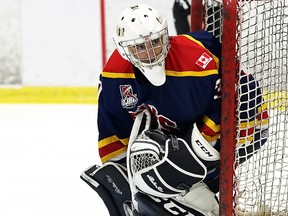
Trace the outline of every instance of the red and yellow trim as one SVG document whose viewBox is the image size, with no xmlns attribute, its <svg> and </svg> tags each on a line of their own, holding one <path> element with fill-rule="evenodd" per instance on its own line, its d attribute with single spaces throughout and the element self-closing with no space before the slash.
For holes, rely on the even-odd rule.
<svg viewBox="0 0 288 216">
<path fill-rule="evenodd" d="M 120 139 L 117 136 L 113 135 L 113 136 L 105 138 L 98 142 L 99 154 L 101 159 L 103 163 L 127 151 L 127 146 L 130 138 Z"/>
<path fill-rule="evenodd" d="M 220 125 L 214 124 L 216 123 L 207 116 L 204 116 L 203 120 L 202 120 L 204 124 L 201 126 L 200 130 L 202 135 L 207 141 L 211 143 L 212 142 L 218 139 L 220 134 L 220 129 L 221 129 Z"/>
</svg>

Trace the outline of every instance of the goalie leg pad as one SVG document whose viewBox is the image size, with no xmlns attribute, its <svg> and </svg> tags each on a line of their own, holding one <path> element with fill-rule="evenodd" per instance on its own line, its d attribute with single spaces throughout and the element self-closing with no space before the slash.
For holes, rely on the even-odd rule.
<svg viewBox="0 0 288 216">
<path fill-rule="evenodd" d="M 198 209 L 200 211 L 205 213 L 205 215 L 209 215 L 218 216 L 219 214 L 219 204 L 217 199 L 214 193 L 209 189 L 205 183 L 200 182 L 196 184 L 195 184 L 186 195 L 182 196 L 180 195 L 176 197 L 177 200 L 185 205 L 189 206 L 194 209 Z"/>
<path fill-rule="evenodd" d="M 134 204 L 136 201 L 137 210 L 144 216 L 171 216 L 175 215 L 180 216 L 208 216 L 203 212 L 201 212 L 201 211 L 183 204 L 175 199 L 167 198 L 163 198 L 155 197 L 144 194 L 140 192 L 138 192 L 134 197 Z"/>
<path fill-rule="evenodd" d="M 80 178 L 84 181 L 93 189 L 97 192 L 104 202 L 111 216 L 127 216 L 127 210 L 131 205 L 131 193 L 126 173 L 125 168 L 118 164 L 109 162 L 100 167 L 100 166 L 95 165 L 87 169 L 81 174 Z"/>
</svg>

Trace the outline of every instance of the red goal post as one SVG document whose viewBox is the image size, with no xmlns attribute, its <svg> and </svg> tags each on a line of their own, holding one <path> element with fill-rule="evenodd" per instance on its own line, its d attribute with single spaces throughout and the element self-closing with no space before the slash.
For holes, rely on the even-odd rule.
<svg viewBox="0 0 288 216">
<path fill-rule="evenodd" d="M 221 89 L 222 93 L 221 134 L 221 156 L 220 191 L 219 195 L 220 203 L 220 215 L 226 216 L 237 215 L 288 215 L 288 115 L 287 108 L 288 102 L 287 98 L 288 86 L 288 55 L 288 0 L 191 0 L 191 31 L 207 30 L 213 33 L 222 43 L 222 63 L 221 78 L 222 82 Z M 265 105 L 269 114 L 269 121 L 258 122 L 257 125 L 251 125 L 251 122 L 244 123 L 239 121 L 239 108 L 241 104 L 239 90 L 241 86 L 240 81 L 242 68 L 249 72 L 258 82 L 265 99 Z M 242 148 L 245 150 L 245 146 L 240 144 L 240 127 L 243 131 L 243 125 L 247 125 L 247 131 L 252 127 L 269 127 L 267 142 L 259 149 L 248 156 L 243 164 L 239 164 L 235 159 L 241 157 L 238 150 Z M 248 135 L 245 139 L 249 139 Z"/>
</svg>

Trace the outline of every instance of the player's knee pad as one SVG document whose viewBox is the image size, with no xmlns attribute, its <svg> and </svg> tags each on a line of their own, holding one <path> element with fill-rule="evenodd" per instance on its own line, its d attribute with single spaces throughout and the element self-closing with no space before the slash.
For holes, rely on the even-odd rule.
<svg viewBox="0 0 288 216">
<path fill-rule="evenodd" d="M 219 205 L 218 200 L 214 193 L 210 190 L 206 184 L 202 182 L 193 185 L 190 189 L 188 193 L 184 195 L 180 195 L 175 198 L 177 200 L 184 205 L 188 206 L 191 208 L 201 212 L 205 215 L 211 215 L 215 216 L 219 215 Z"/>
<path fill-rule="evenodd" d="M 180 200 L 176 198 L 167 198 L 155 197 L 139 192 L 135 194 L 134 198 L 137 208 L 141 215 L 148 216 L 171 216 L 175 215 L 180 216 L 217 216 L 218 214 L 217 209 L 215 215 L 206 204 L 208 204 L 206 200 L 207 196 L 205 196 L 204 200 L 201 206 L 192 205 L 184 200 Z M 193 195 L 197 196 L 202 196 L 198 193 L 195 189 L 196 194 Z M 208 207 L 206 210 L 204 206 Z"/>
<path fill-rule="evenodd" d="M 109 162 L 102 165 L 104 166 L 99 166 L 95 165 L 85 170 L 81 175 L 81 179 L 85 181 L 89 186 L 97 192 L 104 202 L 111 216 L 124 216 L 129 215 L 126 211 L 130 211 L 131 205 L 131 193 L 126 172 L 126 168 L 116 163 Z"/>
</svg>

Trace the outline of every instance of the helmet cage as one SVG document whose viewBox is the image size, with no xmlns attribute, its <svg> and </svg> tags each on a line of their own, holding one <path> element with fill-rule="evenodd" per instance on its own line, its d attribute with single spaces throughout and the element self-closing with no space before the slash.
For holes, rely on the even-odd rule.
<svg viewBox="0 0 288 216">
<path fill-rule="evenodd" d="M 142 67 L 147 67 L 151 69 L 153 66 L 158 65 L 162 65 L 167 55 L 169 48 L 170 48 L 168 34 L 168 29 L 166 26 L 165 28 L 155 33 L 150 33 L 149 35 L 143 36 L 142 35 L 138 38 L 130 40 L 122 41 L 118 42 L 118 49 L 122 55 L 124 57 L 134 65 L 141 70 Z M 142 52 L 147 52 L 148 54 L 147 60 L 140 57 Z M 145 46 L 144 50 L 138 51 L 138 46 Z M 156 53 L 155 50 L 161 48 L 161 50 L 159 54 Z M 155 41 L 159 39 L 160 44 L 158 42 L 156 47 L 155 45 Z M 135 52 L 132 52 L 131 48 L 134 48 Z M 151 44 L 148 48 L 147 44 Z"/>
</svg>

